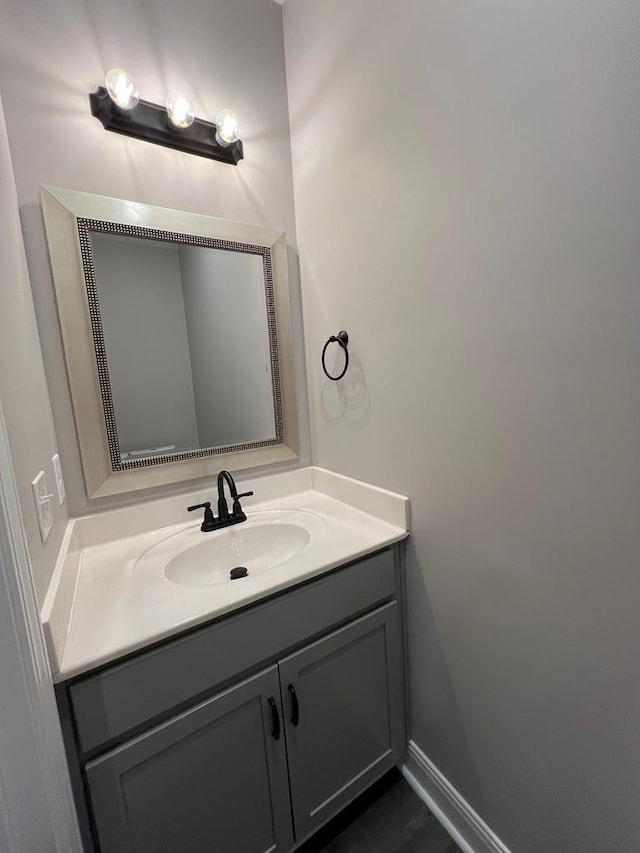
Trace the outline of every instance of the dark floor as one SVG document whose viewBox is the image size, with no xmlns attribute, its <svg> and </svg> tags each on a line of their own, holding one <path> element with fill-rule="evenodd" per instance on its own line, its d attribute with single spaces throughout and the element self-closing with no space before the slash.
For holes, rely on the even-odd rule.
<svg viewBox="0 0 640 853">
<path fill-rule="evenodd" d="M 345 810 L 342 814 L 299 849 L 299 853 L 461 853 L 459 848 L 398 772 L 394 771 L 386 776 L 369 792 Z"/>
</svg>

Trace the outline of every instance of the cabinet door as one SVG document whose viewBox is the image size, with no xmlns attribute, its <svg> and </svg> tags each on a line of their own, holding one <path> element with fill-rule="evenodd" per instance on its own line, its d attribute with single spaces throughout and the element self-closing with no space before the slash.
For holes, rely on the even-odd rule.
<svg viewBox="0 0 640 853">
<path fill-rule="evenodd" d="M 404 712 L 401 643 L 396 603 L 392 603 L 354 622 L 279 662 L 287 742 L 295 836 L 300 841 L 325 822 L 397 761 L 404 749 Z"/>
<path fill-rule="evenodd" d="M 88 764 L 86 772 L 101 853 L 284 853 L 292 844 L 288 781 L 277 668 L 273 667 L 212 698 Z"/>
</svg>

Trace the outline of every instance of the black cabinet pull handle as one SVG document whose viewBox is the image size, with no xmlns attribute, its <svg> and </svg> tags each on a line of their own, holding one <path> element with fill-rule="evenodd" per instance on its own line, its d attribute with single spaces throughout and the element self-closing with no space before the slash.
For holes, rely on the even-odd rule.
<svg viewBox="0 0 640 853">
<path fill-rule="evenodd" d="M 294 727 L 297 727 L 299 723 L 299 704 L 297 696 L 295 689 L 292 684 L 288 684 L 288 689 L 291 699 L 292 713 L 291 718 L 291 722 Z"/>
<path fill-rule="evenodd" d="M 271 710 L 272 720 L 272 736 L 277 742 L 280 738 L 280 734 L 281 728 L 280 723 L 280 719 L 277 706 L 275 701 L 273 697 L 269 697 L 268 702 Z"/>
</svg>

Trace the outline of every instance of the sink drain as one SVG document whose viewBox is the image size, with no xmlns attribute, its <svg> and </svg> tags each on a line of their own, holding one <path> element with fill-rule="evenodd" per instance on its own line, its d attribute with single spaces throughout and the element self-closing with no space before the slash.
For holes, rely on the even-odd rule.
<svg viewBox="0 0 640 853">
<path fill-rule="evenodd" d="M 232 580 L 242 578 L 248 576 L 248 572 L 247 568 L 242 566 L 238 566 L 230 570 L 230 579 Z"/>
</svg>

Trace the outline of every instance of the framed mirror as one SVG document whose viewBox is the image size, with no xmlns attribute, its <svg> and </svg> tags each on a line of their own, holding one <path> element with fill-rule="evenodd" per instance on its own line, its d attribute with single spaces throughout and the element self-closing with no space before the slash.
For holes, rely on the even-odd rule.
<svg viewBox="0 0 640 853">
<path fill-rule="evenodd" d="M 240 469 L 298 458 L 298 439 L 285 234 L 235 222 L 57 188 L 40 188 L 69 379 L 87 491 L 92 498 L 207 476 L 223 468 Z"/>
</svg>

